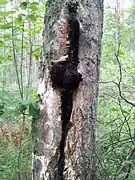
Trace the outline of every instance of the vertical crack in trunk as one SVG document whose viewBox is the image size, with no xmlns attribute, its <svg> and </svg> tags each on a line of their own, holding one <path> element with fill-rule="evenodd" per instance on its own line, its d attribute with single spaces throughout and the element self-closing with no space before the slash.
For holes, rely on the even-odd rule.
<svg viewBox="0 0 135 180">
<path fill-rule="evenodd" d="M 50 76 L 52 83 L 52 85 L 54 89 L 56 88 L 60 90 L 61 94 L 61 113 L 62 131 L 60 144 L 59 151 L 60 149 L 58 164 L 57 171 L 55 174 L 54 180 L 64 180 L 63 174 L 64 170 L 65 162 L 65 155 L 64 148 L 65 150 L 66 139 L 69 127 L 70 117 L 72 112 L 73 98 L 73 92 L 78 89 L 79 84 L 82 79 L 82 74 L 78 73 L 77 68 L 79 61 L 78 57 L 79 45 L 79 29 L 79 23 L 76 17 L 77 15 L 77 8 L 78 4 L 71 1 L 67 6 L 69 15 L 67 19 L 68 27 L 68 32 L 67 36 L 68 36 L 66 44 L 67 44 L 67 54 L 66 59 L 60 61 L 56 61 L 52 62 L 52 66 L 50 72 Z"/>
<path fill-rule="evenodd" d="M 63 180 L 63 174 L 65 162 L 65 156 L 64 149 L 67 135 L 68 131 L 68 125 L 69 123 L 72 110 L 72 98 L 73 92 L 69 90 L 62 90 L 61 93 L 61 112 L 62 128 L 62 134 L 60 144 L 60 156 L 59 156 L 57 178 L 59 180 Z"/>
</svg>

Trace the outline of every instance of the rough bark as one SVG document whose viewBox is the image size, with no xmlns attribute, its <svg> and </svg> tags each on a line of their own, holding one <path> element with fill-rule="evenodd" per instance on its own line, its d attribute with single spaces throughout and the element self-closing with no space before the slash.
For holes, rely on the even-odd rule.
<svg viewBox="0 0 135 180">
<path fill-rule="evenodd" d="M 97 116 L 96 108 L 97 109 L 98 86 L 100 57 L 100 50 L 102 33 L 103 13 L 103 0 L 80 0 L 72 1 L 52 0 L 48 0 L 45 18 L 45 26 L 43 34 L 44 41 L 42 55 L 40 71 L 40 76 L 39 93 L 41 100 L 40 110 L 41 114 L 41 119 L 36 122 L 34 130 L 33 170 L 33 180 L 90 180 L 95 180 L 95 158 L 94 154 L 95 140 L 95 124 Z"/>
</svg>

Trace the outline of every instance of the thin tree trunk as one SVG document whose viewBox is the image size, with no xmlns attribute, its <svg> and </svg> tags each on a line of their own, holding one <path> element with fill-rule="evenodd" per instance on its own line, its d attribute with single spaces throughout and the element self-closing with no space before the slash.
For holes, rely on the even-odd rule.
<svg viewBox="0 0 135 180">
<path fill-rule="evenodd" d="M 41 119 L 34 124 L 33 133 L 34 146 L 33 155 L 33 180 L 95 180 L 95 157 L 94 153 L 95 149 L 95 124 L 97 116 L 96 108 L 97 110 L 98 83 L 99 75 L 100 53 L 103 17 L 103 0 L 80 0 L 76 1 L 48 0 L 45 21 L 45 27 L 43 35 L 44 41 L 41 63 L 39 93 L 41 101 Z"/>
</svg>

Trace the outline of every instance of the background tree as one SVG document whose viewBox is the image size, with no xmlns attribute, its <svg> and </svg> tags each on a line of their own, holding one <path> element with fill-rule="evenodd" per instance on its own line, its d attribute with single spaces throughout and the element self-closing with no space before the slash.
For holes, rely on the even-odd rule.
<svg viewBox="0 0 135 180">
<path fill-rule="evenodd" d="M 40 71 L 40 79 L 39 92 L 41 103 L 40 109 L 41 111 L 41 120 L 34 118 L 33 129 L 34 136 L 33 163 L 33 179 L 39 180 L 42 179 L 79 179 L 81 180 L 86 179 L 90 180 L 95 179 L 95 160 L 94 156 L 95 150 L 95 125 L 97 113 L 98 80 L 99 78 L 100 51 L 101 43 L 103 19 L 103 0 L 97 1 L 93 0 L 87 1 L 68 1 L 64 2 L 61 0 L 47 0 L 47 6 L 45 18 L 45 26 L 43 35 L 44 41 Z"/>
<path fill-rule="evenodd" d="M 32 111 L 28 111 L 30 106 L 34 106 L 35 107 L 37 99 L 36 95 L 38 74 L 38 68 L 37 70 L 39 56 L 40 56 L 42 30 L 43 20 L 45 8 L 45 4 L 42 3 L 37 0 L 37 2 L 32 0 L 26 1 L 12 1 L 2 0 L 0 3 L 0 163 L 0 179 L 16 179 L 20 180 L 24 178 L 25 180 L 32 175 L 29 169 L 31 169 L 31 129 Z"/>
<path fill-rule="evenodd" d="M 134 69 L 135 71 L 134 62 L 134 6 L 130 7 L 126 9 L 122 9 L 120 5 L 119 9 L 117 4 L 117 8 L 105 9 L 104 27 L 103 46 L 102 52 L 101 71 L 100 79 L 99 110 L 99 120 L 97 123 L 97 139 L 98 167 L 99 172 L 97 180 L 104 179 L 133 180 L 135 176 L 134 166 L 135 162 L 134 134 L 134 104 L 134 74 L 135 76 Z M 119 22 L 117 21 L 119 16 Z"/>
</svg>

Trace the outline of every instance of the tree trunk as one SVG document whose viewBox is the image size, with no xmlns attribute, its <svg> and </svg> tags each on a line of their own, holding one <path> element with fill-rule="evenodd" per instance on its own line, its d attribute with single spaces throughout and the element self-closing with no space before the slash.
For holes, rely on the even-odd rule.
<svg viewBox="0 0 135 180">
<path fill-rule="evenodd" d="M 45 28 L 43 34 L 44 41 L 42 55 L 40 71 L 40 78 L 39 93 L 41 101 L 40 109 L 41 115 L 41 119 L 35 122 L 33 130 L 34 131 L 33 170 L 33 180 L 95 180 L 95 158 L 94 154 L 95 142 L 95 124 L 97 116 L 96 108 L 97 110 L 98 83 L 99 75 L 100 53 L 103 17 L 103 0 L 70 0 L 65 2 L 61 0 L 48 0 L 45 18 Z"/>
</svg>

